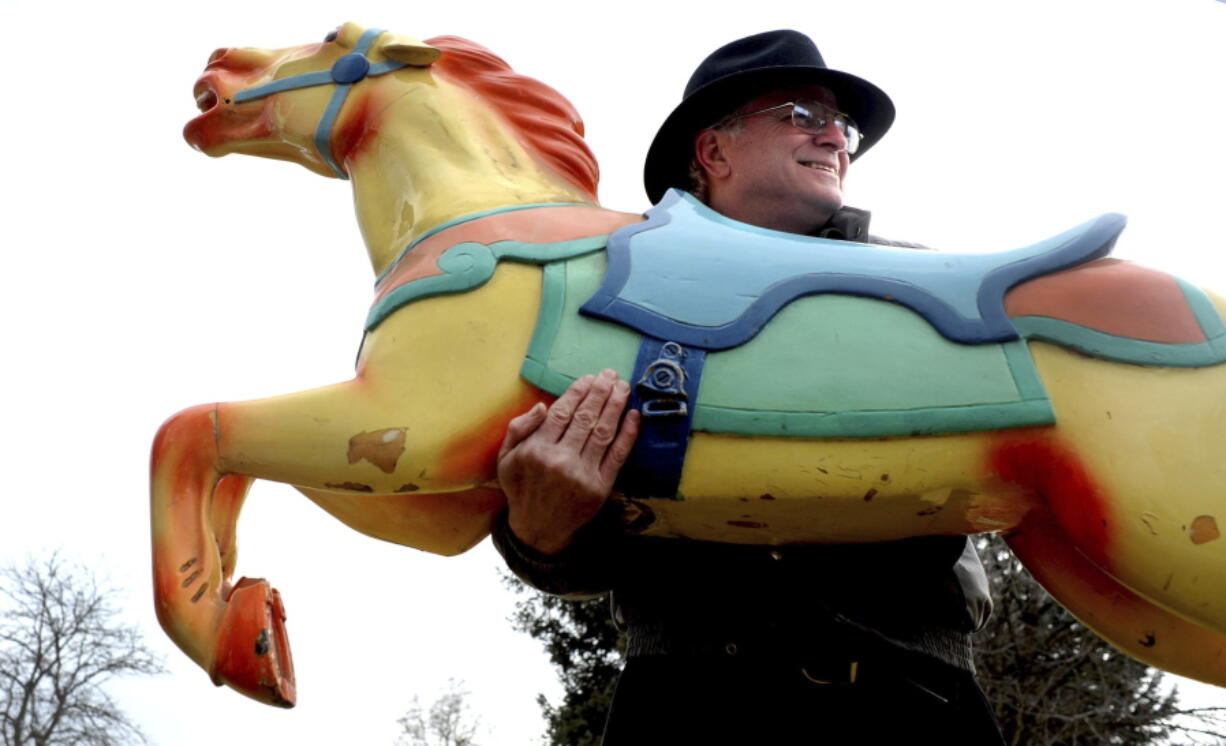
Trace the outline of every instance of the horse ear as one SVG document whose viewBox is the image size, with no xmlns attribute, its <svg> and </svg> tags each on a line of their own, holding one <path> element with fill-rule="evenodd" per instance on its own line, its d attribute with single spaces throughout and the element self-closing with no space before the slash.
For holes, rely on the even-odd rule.
<svg viewBox="0 0 1226 746">
<path fill-rule="evenodd" d="M 387 34 L 387 40 L 381 47 L 381 51 L 387 58 L 413 66 L 424 67 L 429 66 L 441 56 L 441 50 L 408 37 L 392 34 Z"/>
</svg>

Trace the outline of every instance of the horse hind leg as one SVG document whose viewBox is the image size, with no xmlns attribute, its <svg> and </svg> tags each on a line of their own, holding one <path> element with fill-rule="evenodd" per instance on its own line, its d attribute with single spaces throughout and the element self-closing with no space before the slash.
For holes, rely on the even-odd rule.
<svg viewBox="0 0 1226 746">
<path fill-rule="evenodd" d="M 236 585 L 230 582 L 237 558 L 236 522 L 252 478 L 219 472 L 216 442 L 216 405 L 200 405 L 174 415 L 161 427 L 154 443 L 151 466 L 151 499 L 155 604 L 159 620 L 169 637 L 219 684 L 225 684 L 263 703 L 292 707 L 296 697 L 292 659 L 284 626 L 285 614 L 279 595 L 266 581 L 242 578 Z"/>
<path fill-rule="evenodd" d="M 1226 686 L 1226 636 L 1195 624 L 1154 604 L 1116 581 L 1092 562 L 1072 543 L 1051 514 L 1044 510 L 1033 513 L 1016 529 L 1006 536 L 1007 543 L 1021 562 L 1047 591 L 1080 621 L 1118 649 L 1138 660 L 1169 672 L 1219 686 Z"/>
</svg>

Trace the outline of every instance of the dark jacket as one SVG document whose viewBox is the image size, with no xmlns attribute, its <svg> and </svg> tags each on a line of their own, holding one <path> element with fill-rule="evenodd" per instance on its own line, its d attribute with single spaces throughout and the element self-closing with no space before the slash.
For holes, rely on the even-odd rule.
<svg viewBox="0 0 1226 746">
<path fill-rule="evenodd" d="M 970 634 L 985 623 L 992 608 L 986 578 L 974 548 L 966 537 L 920 537 L 889 543 L 846 545 L 745 546 L 677 539 L 635 537 L 620 532 L 612 509 L 580 533 L 566 552 L 544 558 L 516 540 L 502 519 L 492 537 L 511 570 L 525 582 L 545 592 L 573 598 L 591 597 L 611 590 L 614 619 L 629 631 L 627 655 L 719 653 L 733 637 L 745 644 L 785 635 L 792 645 L 818 645 L 833 632 L 856 634 L 972 671 Z"/>
<path fill-rule="evenodd" d="M 987 580 L 974 548 L 967 537 L 918 537 L 889 543 L 842 545 L 747 546 L 627 535 L 622 529 L 618 506 L 611 501 L 599 517 L 583 529 L 568 549 L 555 557 L 541 556 L 516 540 L 503 519 L 496 525 L 492 539 L 513 572 L 531 586 L 556 595 L 579 598 L 611 591 L 614 620 L 628 629 L 628 655 L 719 653 L 734 639 L 749 651 L 758 646 L 801 656 L 817 653 L 824 641 L 854 639 L 927 656 L 973 672 L 970 634 L 986 622 L 992 608 Z M 821 237 L 921 248 L 914 244 L 886 241 L 868 236 L 868 212 L 844 207 L 820 233 Z"/>
</svg>

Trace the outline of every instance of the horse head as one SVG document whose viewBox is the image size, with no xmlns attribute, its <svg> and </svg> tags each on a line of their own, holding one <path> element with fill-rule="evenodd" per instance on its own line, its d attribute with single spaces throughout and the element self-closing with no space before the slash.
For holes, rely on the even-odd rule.
<svg viewBox="0 0 1226 746">
<path fill-rule="evenodd" d="M 251 48 L 221 48 L 212 53 L 205 72 L 196 82 L 194 94 L 202 114 L 189 122 L 183 134 L 190 144 L 213 157 L 235 152 L 295 161 L 322 175 L 348 178 L 341 166 L 356 143 L 369 106 L 395 92 L 380 76 L 400 70 L 400 83 L 421 84 L 429 80 L 425 69 L 440 57 L 439 49 L 410 38 L 346 23 L 327 34 L 322 42 L 275 50 Z M 354 95 L 359 103 L 344 106 L 349 95 Z"/>
<path fill-rule="evenodd" d="M 185 125 L 184 136 L 193 147 L 213 157 L 237 153 L 294 161 L 317 173 L 353 181 L 359 222 L 378 273 L 414 238 L 456 217 L 517 204 L 555 202 L 594 203 L 599 169 L 582 138 L 583 124 L 575 108 L 553 88 L 514 72 L 507 63 L 480 45 L 454 36 L 423 41 L 346 22 L 319 42 L 285 49 L 225 48 L 215 51 L 193 91 L 202 113 Z"/>
</svg>

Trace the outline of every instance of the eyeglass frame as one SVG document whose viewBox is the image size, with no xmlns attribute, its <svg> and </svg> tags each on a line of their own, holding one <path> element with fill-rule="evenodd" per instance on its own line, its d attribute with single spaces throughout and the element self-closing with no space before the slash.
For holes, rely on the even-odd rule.
<svg viewBox="0 0 1226 746">
<path fill-rule="evenodd" d="M 848 115 L 818 101 L 806 99 L 795 100 L 740 114 L 731 115 L 722 119 L 708 129 L 720 129 L 740 119 L 792 106 L 790 119 L 792 126 L 801 131 L 811 134 L 818 134 L 832 123 L 843 136 L 847 143 L 846 151 L 850 155 L 855 154 L 864 138 L 864 134 L 857 123 Z M 798 125 L 796 118 L 796 109 L 799 105 L 811 110 L 820 108 L 827 116 L 814 118 L 822 123 L 815 131 Z M 848 133 L 848 129 L 854 129 L 856 133 L 855 142 Z"/>
</svg>

